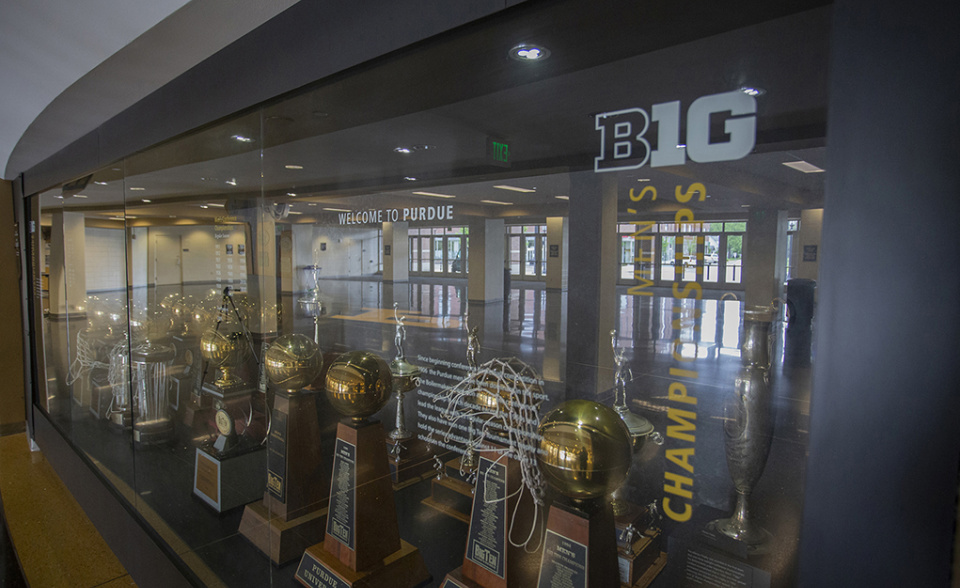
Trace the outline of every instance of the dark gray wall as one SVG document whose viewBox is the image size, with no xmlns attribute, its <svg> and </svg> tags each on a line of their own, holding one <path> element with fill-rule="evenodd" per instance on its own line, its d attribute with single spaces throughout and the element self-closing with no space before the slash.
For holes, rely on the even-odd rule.
<svg viewBox="0 0 960 588">
<path fill-rule="evenodd" d="M 24 174 L 26 194 L 31 194 L 118 160 L 132 153 L 255 105 L 289 91 L 522 2 L 517 0 L 302 0 L 289 9 L 195 67 Z"/>
<path fill-rule="evenodd" d="M 960 345 L 958 339 L 960 276 L 955 248 L 960 220 L 960 34 L 960 3 L 923 1 L 907 4 L 885 0 L 840 0 L 836 3 L 832 47 L 827 179 L 820 290 L 809 460 L 801 543 L 801 585 L 808 587 L 948 586 L 950 579 L 960 447 Z"/>
</svg>

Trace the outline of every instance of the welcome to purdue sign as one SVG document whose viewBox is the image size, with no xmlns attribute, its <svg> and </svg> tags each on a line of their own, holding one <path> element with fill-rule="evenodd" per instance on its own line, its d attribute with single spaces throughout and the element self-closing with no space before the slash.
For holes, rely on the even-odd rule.
<svg viewBox="0 0 960 588">
<path fill-rule="evenodd" d="M 595 158 L 595 173 L 637 169 L 649 163 L 651 167 L 683 165 L 688 157 L 694 162 L 705 163 L 740 159 L 750 153 L 755 145 L 757 104 L 755 98 L 740 91 L 733 91 L 700 97 L 693 101 L 687 110 L 686 144 L 680 141 L 681 101 L 654 104 L 649 115 L 645 109 L 637 107 L 597 114 L 595 118 L 595 128 L 601 135 L 599 156 Z M 710 142 L 710 123 L 722 115 L 727 116 L 722 125 L 726 140 Z M 651 122 L 657 123 L 656 148 L 652 149 L 646 136 Z"/>
</svg>

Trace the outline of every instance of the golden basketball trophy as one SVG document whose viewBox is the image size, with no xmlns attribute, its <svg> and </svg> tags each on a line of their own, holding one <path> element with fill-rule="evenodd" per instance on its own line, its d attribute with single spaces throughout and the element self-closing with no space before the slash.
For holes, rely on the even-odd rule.
<svg viewBox="0 0 960 588">
<path fill-rule="evenodd" d="M 246 505 L 239 531 L 279 566 L 299 557 L 307 547 L 322 540 L 329 489 L 328 473 L 322 466 L 321 444 L 315 391 L 308 387 L 321 372 L 323 361 L 319 348 L 309 337 L 299 334 L 289 334 L 279 337 L 263 356 L 266 374 L 276 391 L 267 444 L 268 449 L 266 491 L 261 502 Z"/>
<path fill-rule="evenodd" d="M 409 393 L 414 393 L 419 385 L 420 368 L 406 360 L 403 349 L 403 343 L 406 337 L 406 330 L 403 322 L 405 318 L 399 315 L 398 304 L 394 302 L 394 315 L 396 323 L 395 344 L 397 351 L 396 356 L 390 365 L 396 399 L 396 416 L 395 427 L 387 436 L 387 441 L 391 473 L 394 484 L 400 485 L 410 482 L 419 481 L 421 476 L 433 467 L 433 453 L 428 445 L 417 438 L 415 432 L 408 430 L 405 422 L 404 397 Z"/>
<path fill-rule="evenodd" d="M 194 493 L 215 510 L 222 512 L 253 501 L 264 493 L 265 481 L 257 472 L 262 465 L 262 430 L 253 437 L 249 430 L 254 417 L 253 395 L 257 389 L 238 373 L 247 358 L 253 354 L 250 339 L 227 287 L 223 294 L 223 301 L 214 326 L 206 330 L 200 338 L 200 349 L 207 366 L 212 365 L 218 370 L 218 377 L 212 382 L 202 383 L 202 395 L 212 398 L 215 442 L 202 444 L 195 451 Z M 205 369 L 199 373 L 202 381 Z"/>
<path fill-rule="evenodd" d="M 574 588 L 620 585 L 613 513 L 607 496 L 623 483 L 631 463 L 632 443 L 628 430 L 617 413 L 604 405 L 588 400 L 577 399 L 565 402 L 544 416 L 538 429 L 540 436 L 538 458 L 541 470 L 550 485 L 564 496 L 550 507 L 537 587 L 547 588 L 562 580 L 564 585 Z"/>
<path fill-rule="evenodd" d="M 343 354 L 329 368 L 325 380 L 326 395 L 331 405 L 346 418 L 338 423 L 325 540 L 306 549 L 295 576 L 304 586 L 412 587 L 430 579 L 419 550 L 400 538 L 383 428 L 380 422 L 367 420 L 384 406 L 392 393 L 392 375 L 386 362 L 372 352 L 356 351 Z"/>
</svg>

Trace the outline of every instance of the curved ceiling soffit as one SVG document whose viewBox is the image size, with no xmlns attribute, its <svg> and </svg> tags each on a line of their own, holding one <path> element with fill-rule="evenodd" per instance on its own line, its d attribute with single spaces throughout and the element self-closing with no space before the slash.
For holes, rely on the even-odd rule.
<svg viewBox="0 0 960 588">
<path fill-rule="evenodd" d="M 5 150 L 16 141 L 3 168 L 5 179 L 11 179 L 54 154 L 218 51 L 291 6 L 299 0 L 283 0 L 268 2 L 253 0 L 192 0 L 177 9 L 98 64 L 55 97 L 35 116 L 19 137 L 14 136 L 6 143 L 0 136 L 0 162 L 4 161 Z M 18 100 L 31 100 L 29 93 L 17 93 Z M 182 0 L 176 0 L 171 4 L 183 4 Z"/>
</svg>

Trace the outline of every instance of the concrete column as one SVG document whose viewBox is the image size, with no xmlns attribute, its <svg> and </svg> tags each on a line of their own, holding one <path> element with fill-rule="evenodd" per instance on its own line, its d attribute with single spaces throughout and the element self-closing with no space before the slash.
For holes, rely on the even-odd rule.
<svg viewBox="0 0 960 588">
<path fill-rule="evenodd" d="M 547 251 L 543 253 L 547 258 L 547 266 L 546 289 L 551 290 L 560 290 L 564 291 L 568 290 L 569 258 L 568 250 L 569 238 L 569 223 L 565 217 L 547 217 Z"/>
<path fill-rule="evenodd" d="M 311 266 L 319 263 L 319 251 L 314 251 L 314 226 L 307 224 L 295 224 L 291 226 L 292 238 L 292 253 L 294 278 L 293 279 L 293 291 L 301 293 L 314 287 L 312 273 L 303 269 L 307 266 Z"/>
<path fill-rule="evenodd" d="M 67 314 L 79 313 L 85 306 L 86 291 L 85 244 L 85 229 L 84 214 L 77 212 L 66 212 L 57 210 L 52 213 L 52 222 L 49 279 L 50 313 L 57 318 L 65 318 Z"/>
<path fill-rule="evenodd" d="M 505 222 L 501 219 L 490 219 L 478 218 L 469 222 L 469 251 L 468 300 L 472 302 L 494 302 L 503 300 L 505 256 Z"/>
<path fill-rule="evenodd" d="M 409 222 L 384 222 L 383 227 L 383 279 L 384 283 L 405 282 L 409 281 L 409 247 L 408 230 Z"/>
<path fill-rule="evenodd" d="M 262 212 L 257 213 L 251 228 L 251 250 L 252 272 L 247 281 L 250 295 L 260 302 L 260 313 L 250 321 L 250 332 L 261 335 L 271 335 L 278 332 L 276 305 L 278 304 L 278 266 L 276 256 L 276 222 L 271 216 Z"/>
<path fill-rule="evenodd" d="M 787 212 L 765 209 L 757 209 L 751 211 L 747 225 L 747 230 L 744 240 L 743 267 L 744 302 L 746 307 L 757 305 L 769 305 L 773 299 L 783 295 L 783 285 L 786 275 Z"/>
<path fill-rule="evenodd" d="M 819 280 L 819 272 L 821 252 L 820 246 L 823 220 L 823 209 L 802 210 L 799 230 L 797 234 L 797 259 L 795 277 L 815 280 Z M 813 258 L 808 262 L 806 259 Z"/>
<path fill-rule="evenodd" d="M 573 269 L 570 278 L 577 285 L 569 291 L 567 315 L 567 341 L 566 386 L 570 397 L 595 398 L 597 394 L 613 386 L 613 358 L 609 340 L 609 332 L 615 323 L 616 283 L 619 267 L 618 260 L 617 207 L 618 183 L 615 176 L 590 172 L 572 173 L 570 186 L 569 245 L 569 267 Z"/>
</svg>

